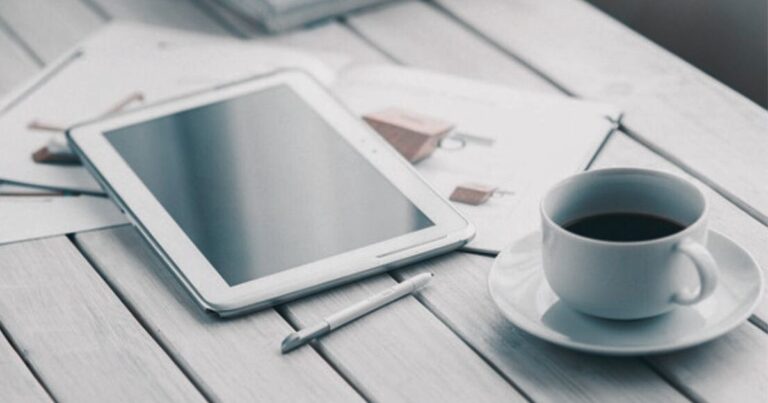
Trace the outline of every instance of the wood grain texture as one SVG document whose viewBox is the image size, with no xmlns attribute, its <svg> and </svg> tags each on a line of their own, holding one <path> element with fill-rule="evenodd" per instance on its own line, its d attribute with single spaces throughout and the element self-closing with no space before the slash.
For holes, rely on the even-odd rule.
<svg viewBox="0 0 768 403">
<path fill-rule="evenodd" d="M 279 347 L 283 337 L 293 330 L 274 310 L 269 309 L 237 319 L 223 320 L 206 313 L 196 305 L 187 292 L 133 228 L 125 226 L 118 228 L 78 234 L 75 240 L 98 270 L 147 328 L 206 395 L 217 401 L 357 401 L 361 400 L 354 390 L 311 348 L 304 348 L 285 356 L 281 355 Z"/>
<path fill-rule="evenodd" d="M 768 257 L 768 228 L 750 216 L 739 209 L 723 197 L 659 156 L 624 135 L 613 135 L 601 154 L 594 161 L 593 168 L 619 167 L 629 166 L 661 170 L 682 176 L 692 181 L 703 191 L 710 205 L 710 228 L 718 231 L 732 239 L 748 250 L 755 258 L 768 278 Z M 755 315 L 761 326 L 768 331 L 768 301 L 765 297 L 757 309 Z"/>
<path fill-rule="evenodd" d="M 768 174 L 768 113 L 755 104 L 582 1 L 576 0 L 539 1 L 535 0 L 484 0 L 469 2 L 458 0 L 436 0 L 440 5 L 509 52 L 520 57 L 573 93 L 584 97 L 612 102 L 627 111 L 623 122 L 639 138 L 686 166 L 763 222 L 768 224 L 768 195 L 765 185 Z"/>
<path fill-rule="evenodd" d="M 246 38 L 264 35 L 264 31 L 259 29 L 253 24 L 247 21 L 240 15 L 228 7 L 217 0 L 185 0 L 192 3 L 197 7 L 202 10 L 211 18 L 217 21 L 235 36 L 242 38 Z"/>
<path fill-rule="evenodd" d="M 127 401 L 205 401 L 193 385 L 146 332 L 66 237 L 58 237 L 0 246 L 0 319 L 8 335 L 18 347 L 56 400 L 77 402 L 122 400 Z"/>
<path fill-rule="evenodd" d="M 636 402 L 655 401 L 685 401 L 683 397 L 638 359 L 602 357 L 575 352 L 558 347 L 528 335 L 515 327 L 504 318 L 491 299 L 487 288 L 487 278 L 493 259 L 489 257 L 463 253 L 455 253 L 395 271 L 398 278 L 407 278 L 425 272 L 432 272 L 436 275 L 420 297 L 426 306 L 497 368 L 510 378 L 534 401 L 585 401 L 632 401 Z"/>
<path fill-rule="evenodd" d="M 194 4 L 186 0 L 144 0 L 136 1 L 114 0 L 12 0 L 0 2 L 0 14 L 7 23 L 45 63 L 50 61 L 102 26 L 110 19 L 127 19 L 149 24 L 221 35 L 230 35 L 228 30 L 215 20 L 210 17 Z"/>
<path fill-rule="evenodd" d="M 296 31 L 289 32 L 278 36 L 266 36 L 259 39 L 271 44 L 297 47 L 314 51 L 325 52 L 340 57 L 353 64 L 376 63 L 388 62 L 385 56 L 353 34 L 342 24 L 336 22 L 332 22 Z"/>
<path fill-rule="evenodd" d="M 697 347 L 670 354 L 648 357 L 651 364 L 682 389 L 699 401 L 759 403 L 765 402 L 768 391 L 768 337 L 756 327 L 749 324 L 744 324 L 730 333 L 716 340 Z"/>
<path fill-rule="evenodd" d="M 0 334 L 0 401 L 7 402 L 52 402 L 51 398 L 25 365 L 21 358 L 12 347 L 8 340 Z"/>
<path fill-rule="evenodd" d="M 25 80 L 32 76 L 40 68 L 29 54 L 27 54 L 17 42 L 15 42 L 8 32 L 4 30 L 4 22 L 0 15 L 0 60 L 3 60 L 0 64 L 0 98 L 12 88 L 20 84 Z"/>
<path fill-rule="evenodd" d="M 500 376 L 413 297 L 405 297 L 318 340 L 317 345 L 327 358 L 370 399 L 377 401 L 401 401 L 420 402 L 429 401 L 452 402 L 477 401 L 522 401 L 526 400 Z M 315 324 L 326 316 L 396 284 L 388 274 L 375 277 L 288 304 L 283 309 L 302 327 Z"/>
<path fill-rule="evenodd" d="M 501 53 L 495 48 L 427 5 L 420 2 L 404 2 L 353 15 L 347 18 L 348 24 L 354 29 L 399 63 L 513 86 L 518 89 L 554 93 L 561 92 L 518 62 Z"/>
<path fill-rule="evenodd" d="M 60 55 L 97 28 L 103 24 L 103 20 L 91 10 L 78 0 L 8 0 L 0 2 L 0 14 L 6 22 L 27 44 L 43 61 L 48 62 Z"/>
</svg>

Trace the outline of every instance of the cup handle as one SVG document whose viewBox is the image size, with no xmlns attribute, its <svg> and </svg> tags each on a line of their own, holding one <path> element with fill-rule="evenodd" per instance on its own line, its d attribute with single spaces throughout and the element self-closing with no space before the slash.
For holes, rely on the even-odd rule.
<svg viewBox="0 0 768 403">
<path fill-rule="evenodd" d="M 698 303 L 711 295 L 714 291 L 716 287 L 718 279 L 718 268 L 717 264 L 709 251 L 699 243 L 689 239 L 685 239 L 676 245 L 676 251 L 686 255 L 694 264 L 698 274 L 700 282 L 699 292 L 687 289 L 680 290 L 672 296 L 672 302 L 682 305 L 690 305 Z"/>
</svg>

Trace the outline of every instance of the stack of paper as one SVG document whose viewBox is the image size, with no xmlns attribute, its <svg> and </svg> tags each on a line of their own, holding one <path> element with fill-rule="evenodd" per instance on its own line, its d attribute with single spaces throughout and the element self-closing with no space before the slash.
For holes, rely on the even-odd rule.
<svg viewBox="0 0 768 403">
<path fill-rule="evenodd" d="M 467 248 L 494 252 L 538 225 L 538 201 L 545 189 L 566 176 L 583 168 L 620 119 L 620 112 L 613 107 L 565 98 L 521 92 L 505 87 L 424 71 L 388 66 L 348 67 L 339 56 L 309 53 L 131 24 L 115 24 L 89 39 L 0 104 L 0 180 L 43 188 L 89 194 L 102 194 L 98 185 L 83 167 L 46 165 L 33 162 L 29 155 L 50 140 L 52 133 L 28 128 L 32 120 L 63 127 L 98 116 L 128 94 L 141 92 L 144 105 L 284 67 L 301 68 L 318 78 L 352 110 L 360 115 L 395 106 L 455 123 L 456 128 L 432 155 L 416 164 L 417 169 L 446 199 L 457 185 L 467 182 L 483 183 L 499 189 L 490 200 L 479 206 L 456 205 L 478 227 L 478 236 Z M 31 213 L 40 209 L 40 195 L 37 200 L 26 202 L 17 201 L 13 209 L 0 208 L 0 242 L 81 230 L 124 222 L 122 217 L 106 198 L 86 196 L 43 196 L 63 203 L 59 211 L 71 218 L 67 223 L 45 226 Z M 26 217 L 27 226 L 40 231 L 18 230 L 19 217 Z M 53 217 L 57 209 L 47 209 Z"/>
<path fill-rule="evenodd" d="M 382 2 L 387 0 L 218 0 L 226 7 L 270 31 L 280 31 L 300 26 L 307 23 L 337 15 L 362 7 Z"/>
</svg>

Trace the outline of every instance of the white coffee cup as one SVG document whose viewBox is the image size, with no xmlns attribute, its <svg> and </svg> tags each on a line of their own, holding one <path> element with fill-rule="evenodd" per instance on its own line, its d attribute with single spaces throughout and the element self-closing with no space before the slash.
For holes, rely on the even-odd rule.
<svg viewBox="0 0 768 403">
<path fill-rule="evenodd" d="M 706 247 L 708 206 L 705 197 L 697 187 L 683 179 L 667 173 L 643 169 L 620 168 L 589 171 L 567 178 L 548 191 L 541 204 L 543 240 L 543 266 L 546 277 L 553 291 L 570 307 L 583 313 L 610 319 L 636 319 L 654 316 L 667 312 L 678 306 L 695 304 L 711 295 L 717 284 L 717 264 Z M 600 240 L 579 235 L 564 228 L 568 223 L 590 216 L 614 213 L 638 213 L 660 217 L 681 224 L 684 228 L 678 232 L 660 238 L 637 241 Z"/>
</svg>

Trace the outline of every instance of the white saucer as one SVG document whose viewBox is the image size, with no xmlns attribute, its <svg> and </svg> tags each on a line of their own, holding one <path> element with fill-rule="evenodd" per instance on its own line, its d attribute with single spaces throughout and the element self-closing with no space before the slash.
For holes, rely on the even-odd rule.
<svg viewBox="0 0 768 403">
<path fill-rule="evenodd" d="M 714 231 L 710 231 L 708 247 L 720 267 L 719 283 L 714 294 L 697 305 L 678 308 L 669 313 L 652 318 L 626 321 L 602 319 L 579 313 L 571 309 L 558 299 L 547 283 L 541 268 L 541 235 L 538 231 L 521 239 L 502 251 L 496 259 L 489 275 L 489 286 L 491 297 L 507 319 L 526 332 L 558 345 L 588 352 L 615 355 L 636 355 L 666 352 L 693 346 L 711 340 L 728 332 L 746 320 L 761 300 L 763 291 L 763 278 L 761 270 L 750 254 L 728 238 Z"/>
</svg>

